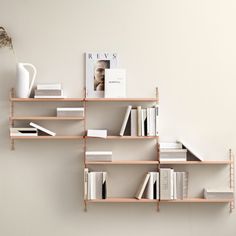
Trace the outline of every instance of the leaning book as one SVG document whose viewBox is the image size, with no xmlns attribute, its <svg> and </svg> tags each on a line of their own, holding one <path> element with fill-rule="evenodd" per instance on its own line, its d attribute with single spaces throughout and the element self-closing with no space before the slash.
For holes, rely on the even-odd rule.
<svg viewBox="0 0 236 236">
<path fill-rule="evenodd" d="M 86 97 L 89 98 L 102 98 L 104 97 L 105 85 L 105 79 L 106 81 L 105 74 L 105 69 L 109 69 L 116 68 L 117 66 L 117 53 L 87 53 L 85 54 L 86 60 Z"/>
</svg>

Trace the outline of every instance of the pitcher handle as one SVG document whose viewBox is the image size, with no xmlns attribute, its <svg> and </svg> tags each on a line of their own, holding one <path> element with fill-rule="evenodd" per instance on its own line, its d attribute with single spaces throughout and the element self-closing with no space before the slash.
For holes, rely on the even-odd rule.
<svg viewBox="0 0 236 236">
<path fill-rule="evenodd" d="M 37 71 L 35 66 L 29 63 L 22 63 L 23 65 L 31 67 L 33 70 L 33 74 L 31 82 L 29 88 L 28 97 L 30 97 L 30 96 L 34 82 L 36 77 Z"/>
</svg>

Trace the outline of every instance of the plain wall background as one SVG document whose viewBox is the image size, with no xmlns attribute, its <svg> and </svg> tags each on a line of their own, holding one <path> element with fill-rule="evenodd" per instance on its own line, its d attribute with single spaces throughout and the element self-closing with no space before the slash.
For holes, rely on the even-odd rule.
<svg viewBox="0 0 236 236">
<path fill-rule="evenodd" d="M 126 1 L 104 0 L 64 0 L 60 1 L 12 0 L 0 0 L 0 24 L 6 27 L 13 39 L 18 61 L 32 63 L 38 68 L 37 83 L 52 82 L 61 82 L 68 97 L 82 97 L 85 77 L 84 52 L 118 52 L 120 67 L 127 68 L 127 97 L 155 97 L 155 87 L 159 86 L 160 96 L 160 131 L 161 141 L 171 141 L 177 139 L 185 140 L 203 159 L 216 160 L 228 159 L 228 148 L 236 152 L 235 128 L 236 112 L 235 78 L 236 74 L 236 34 L 235 30 L 236 14 L 236 2 L 232 0 L 157 0 L 134 0 Z M 177 204 L 161 205 L 161 212 L 157 214 L 155 204 L 92 204 L 85 214 L 83 210 L 83 178 L 82 143 L 75 141 L 28 141 L 16 142 L 16 151 L 10 151 L 10 142 L 8 136 L 8 122 L 9 108 L 8 95 L 10 88 L 14 86 L 15 72 L 15 60 L 12 52 L 7 49 L 0 49 L 0 55 L 0 177 L 0 235 L 9 236 L 56 236 L 95 235 L 135 235 L 139 236 L 147 234 L 172 235 L 221 235 L 232 236 L 236 234 L 236 213 L 229 214 L 228 204 Z M 203 187 L 223 187 L 229 183 L 228 166 L 214 167 L 188 167 L 191 174 L 190 185 L 190 194 L 198 195 Z M 138 180 L 150 167 L 122 167 L 113 167 L 109 170 L 118 182 L 113 183 L 110 190 L 115 193 L 123 190 L 122 194 L 132 194 L 139 182 L 126 181 L 137 174 Z M 122 155 L 131 156 L 137 147 L 146 158 L 152 156 L 151 150 L 154 144 L 145 141 L 140 143 L 123 143 L 117 142 L 99 144 L 95 142 L 94 146 L 112 149 L 118 157 Z M 63 126 L 65 132 L 69 132 L 81 124 L 73 123 L 48 122 L 47 127 L 60 130 Z M 18 112 L 31 112 L 32 105 L 24 106 L 18 107 Z M 101 110 L 104 117 L 112 113 L 101 104 Z M 90 118 L 90 125 L 99 125 L 99 120 Z M 34 112 L 45 112 L 42 106 L 34 107 Z M 97 106 L 90 105 L 91 116 L 94 108 L 99 113 Z M 121 121 L 123 113 L 114 122 L 115 126 Z M 120 109 L 125 109 L 126 104 L 121 104 Z"/>
</svg>

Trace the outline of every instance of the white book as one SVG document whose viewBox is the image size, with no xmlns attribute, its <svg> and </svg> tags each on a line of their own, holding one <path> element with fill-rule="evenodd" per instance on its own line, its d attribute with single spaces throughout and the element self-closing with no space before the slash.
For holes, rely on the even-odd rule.
<svg viewBox="0 0 236 236">
<path fill-rule="evenodd" d="M 183 154 L 187 153 L 187 149 L 176 149 L 172 148 L 170 149 L 164 148 L 166 149 L 160 149 L 160 152 L 163 153 L 170 153 L 174 154 L 179 153 L 183 153 Z"/>
<path fill-rule="evenodd" d="M 191 147 L 183 141 L 179 141 L 183 146 L 183 148 L 186 148 L 190 154 L 191 154 L 197 159 L 200 161 L 204 161 L 204 158 L 198 154 L 195 150 L 194 151 L 192 147 Z"/>
<path fill-rule="evenodd" d="M 182 144 L 179 142 L 160 142 L 160 149 L 182 149 Z"/>
<path fill-rule="evenodd" d="M 108 151 L 86 151 L 85 156 L 86 154 L 86 161 L 112 161 L 112 152 Z"/>
<path fill-rule="evenodd" d="M 233 199 L 234 197 L 234 193 L 233 189 L 208 189 L 204 188 L 204 198 L 207 199 Z"/>
<path fill-rule="evenodd" d="M 175 172 L 173 172 L 173 199 L 177 199 L 177 185 L 176 180 L 177 182 L 177 173 Z"/>
<path fill-rule="evenodd" d="M 95 199 L 102 199 L 103 197 L 103 172 L 95 172 L 94 178 L 96 179 L 94 179 L 95 185 Z"/>
<path fill-rule="evenodd" d="M 84 171 L 84 199 L 87 200 L 88 198 L 88 168 L 85 168 Z"/>
<path fill-rule="evenodd" d="M 172 168 L 170 171 L 170 199 L 173 200 L 174 198 L 174 171 Z"/>
<path fill-rule="evenodd" d="M 137 118 L 137 109 L 131 109 L 131 136 L 137 136 L 138 134 L 138 126 L 137 121 L 138 123 Z"/>
<path fill-rule="evenodd" d="M 155 135 L 158 136 L 159 134 L 159 108 L 157 104 L 155 107 Z"/>
<path fill-rule="evenodd" d="M 150 108 L 147 108 L 147 136 L 151 136 L 150 133 L 150 122 L 151 124 L 150 115 Z"/>
<path fill-rule="evenodd" d="M 94 172 L 89 172 L 88 175 L 88 198 L 89 200 L 96 199 L 96 193 L 95 184 L 95 180 L 96 176 Z"/>
<path fill-rule="evenodd" d="M 107 130 L 98 130 L 92 129 L 94 130 L 90 129 L 88 130 L 87 131 L 87 136 L 89 137 L 93 137 L 106 138 L 107 136 Z"/>
<path fill-rule="evenodd" d="M 44 99 L 49 98 L 54 98 L 63 99 L 67 97 L 63 95 L 61 96 L 39 96 L 35 95 L 34 98 L 46 98 Z"/>
<path fill-rule="evenodd" d="M 173 170 L 169 168 L 161 168 L 160 171 L 160 199 L 163 200 L 171 200 L 172 198 L 172 193 L 171 188 L 173 188 L 173 186 L 171 182 L 171 178 L 173 175 L 171 173 Z"/>
<path fill-rule="evenodd" d="M 62 89 L 62 85 L 57 83 L 50 83 L 48 84 L 39 84 L 35 87 L 39 90 L 51 90 L 49 89 L 56 90 L 60 90 Z"/>
<path fill-rule="evenodd" d="M 10 128 L 10 136 L 38 136 L 38 132 L 36 128 Z"/>
<path fill-rule="evenodd" d="M 125 131 L 126 126 L 128 121 L 128 119 L 130 115 L 132 107 L 133 106 L 129 105 L 126 110 L 126 111 L 123 122 L 121 128 L 120 132 L 120 136 L 123 136 Z"/>
<path fill-rule="evenodd" d="M 150 177 L 150 173 L 147 173 L 143 180 L 143 181 L 139 187 L 139 188 L 136 194 L 135 195 L 136 198 L 140 200 L 142 197 L 144 193 L 144 191 L 146 187 Z"/>
<path fill-rule="evenodd" d="M 39 126 L 39 125 L 32 122 L 30 122 L 30 126 L 31 126 L 35 128 L 48 134 L 52 136 L 55 136 L 57 134 L 41 126 Z"/>
<path fill-rule="evenodd" d="M 148 172 L 150 175 L 150 177 L 147 185 L 146 194 L 147 199 L 156 199 L 157 196 L 153 196 L 155 195 L 154 192 L 155 191 L 156 193 L 157 188 L 156 190 L 157 178 L 157 172 Z"/>
<path fill-rule="evenodd" d="M 126 96 L 126 70 L 124 69 L 105 69 L 105 98 L 125 98 Z"/>
<path fill-rule="evenodd" d="M 70 107 L 65 107 L 61 108 L 63 107 L 59 107 L 58 106 L 57 111 L 84 111 L 84 108 L 82 107 L 76 107 L 78 108 Z"/>
<path fill-rule="evenodd" d="M 156 121 L 155 108 L 150 108 L 150 136 L 156 136 Z"/>
<path fill-rule="evenodd" d="M 160 173 L 158 172 L 156 172 L 156 192 L 157 196 L 156 194 L 156 199 L 160 199 Z"/>
<path fill-rule="evenodd" d="M 141 136 L 142 134 L 142 111 L 141 106 L 137 106 L 137 112 L 138 126 L 138 136 Z"/>
</svg>

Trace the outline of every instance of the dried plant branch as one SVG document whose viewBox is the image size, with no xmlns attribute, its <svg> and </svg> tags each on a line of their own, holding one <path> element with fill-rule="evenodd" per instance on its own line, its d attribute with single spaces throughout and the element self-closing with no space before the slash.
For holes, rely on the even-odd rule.
<svg viewBox="0 0 236 236">
<path fill-rule="evenodd" d="M 8 35 L 5 29 L 3 28 L 5 27 L 0 27 L 0 48 L 6 47 L 10 47 L 8 48 L 13 49 L 13 46 L 11 37 L 9 36 Z"/>
</svg>

